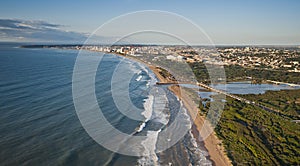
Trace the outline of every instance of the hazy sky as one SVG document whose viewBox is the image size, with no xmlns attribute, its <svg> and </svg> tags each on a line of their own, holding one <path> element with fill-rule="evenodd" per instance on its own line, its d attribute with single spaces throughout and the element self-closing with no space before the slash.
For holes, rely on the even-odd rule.
<svg viewBox="0 0 300 166">
<path fill-rule="evenodd" d="M 300 0 L 257 0 L 248 1 L 240 0 L 203 0 L 182 1 L 172 0 L 128 0 L 118 1 L 114 0 L 106 1 L 94 0 L 82 1 L 62 1 L 57 0 L 45 1 L 29 0 L 23 1 L 15 0 L 1 1 L 0 12 L 0 19 L 7 19 L 32 20 L 41 20 L 45 22 L 57 25 L 58 29 L 84 33 L 91 33 L 99 26 L 111 19 L 125 13 L 143 10 L 162 10 L 176 13 L 189 19 L 204 29 L 204 30 L 216 44 L 300 44 Z M 8 31 L 4 31 L 6 23 L 0 24 L 0 32 L 2 39 L 9 37 Z"/>
</svg>

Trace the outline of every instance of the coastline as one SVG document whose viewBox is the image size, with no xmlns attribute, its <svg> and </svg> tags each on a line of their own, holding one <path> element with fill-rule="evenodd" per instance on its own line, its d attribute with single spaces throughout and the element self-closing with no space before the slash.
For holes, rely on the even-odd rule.
<svg viewBox="0 0 300 166">
<path fill-rule="evenodd" d="M 204 145 L 204 146 L 207 151 L 209 155 L 209 159 L 213 162 L 213 165 L 218 166 L 225 166 L 232 165 L 230 160 L 225 152 L 225 148 L 222 145 L 222 141 L 217 137 L 215 132 L 213 131 L 204 141 L 200 141 L 202 136 L 201 137 L 200 132 L 204 123 L 205 119 L 206 118 L 200 115 L 197 107 L 186 93 L 182 93 L 180 92 L 184 89 L 180 89 L 178 85 L 174 85 L 169 87 L 170 90 L 183 101 L 184 106 L 186 107 L 191 117 L 192 112 L 195 110 L 198 112 L 196 117 L 193 117 L 194 121 L 192 127 L 192 133 L 194 137 L 199 145 Z M 212 129 L 207 129 L 210 130 L 214 130 Z"/>
<path fill-rule="evenodd" d="M 212 161 L 213 165 L 218 166 L 225 166 L 232 165 L 230 160 L 225 151 L 225 149 L 222 145 L 222 141 L 217 137 L 215 132 L 213 131 L 204 141 L 200 141 L 201 139 L 201 135 L 199 134 L 201 130 L 205 120 L 205 117 L 201 116 L 196 105 L 192 103 L 192 101 L 189 96 L 185 93 L 180 93 L 184 89 L 180 89 L 178 85 L 173 85 L 168 87 L 168 89 L 172 92 L 181 100 L 182 100 L 184 105 L 188 111 L 188 112 L 191 117 L 192 112 L 196 110 L 197 110 L 197 116 L 191 119 L 195 119 L 192 125 L 192 133 L 194 137 L 199 145 L 204 145 L 205 149 L 207 150 L 209 159 Z M 160 82 L 165 83 L 169 82 L 171 81 L 161 75 L 158 68 L 157 67 L 152 65 L 133 57 L 125 56 L 121 54 L 114 54 L 116 55 L 124 57 L 144 64 L 152 71 L 159 80 Z M 210 130 L 214 130 L 212 129 L 207 129 Z"/>
<path fill-rule="evenodd" d="M 204 141 L 200 141 L 201 139 L 201 135 L 199 134 L 203 125 L 205 118 L 199 114 L 199 108 L 195 107 L 195 104 L 193 104 L 191 98 L 185 93 L 181 93 L 184 89 L 180 89 L 178 85 L 171 85 L 167 88 L 182 101 L 190 116 L 196 109 L 197 111 L 197 116 L 190 119 L 195 119 L 192 125 L 192 133 L 197 142 L 198 145 L 203 145 L 205 149 L 208 153 L 208 157 L 212 162 L 213 165 L 220 166 L 225 166 L 232 165 L 230 160 L 225 152 L 225 150 L 221 143 L 221 140 L 217 137 L 215 132 L 213 131 Z M 147 66 L 155 75 L 158 78 L 159 82 L 164 83 L 173 82 L 173 81 L 166 78 L 160 74 L 160 69 L 157 67 L 149 63 L 143 61 L 137 58 L 117 53 L 109 53 L 132 60 L 141 63 Z M 87 51 L 91 51 L 93 50 L 89 50 Z M 207 129 L 210 130 L 212 129 Z"/>
<path fill-rule="evenodd" d="M 206 117 L 199 113 L 199 103 L 196 99 L 197 95 L 189 92 L 196 89 L 196 88 L 182 86 L 174 81 L 170 76 L 170 72 L 173 72 L 173 69 L 167 70 L 153 63 L 142 58 L 132 56 L 128 56 L 116 53 L 105 52 L 105 53 L 112 54 L 122 60 L 129 59 L 133 63 L 140 63 L 147 67 L 148 71 L 152 70 L 151 79 L 155 73 L 156 78 L 154 84 L 157 80 L 157 85 L 164 84 L 164 89 L 168 88 L 168 94 L 172 93 L 172 97 L 176 96 L 181 103 L 181 107 L 183 104 L 185 108 L 184 114 L 193 117 L 198 117 L 193 122 L 188 135 L 190 140 L 190 136 L 194 136 L 193 144 L 197 140 L 199 150 L 204 150 L 203 155 L 212 162 L 212 165 L 230 165 L 238 163 L 244 163 L 244 161 L 250 161 L 257 164 L 268 161 L 272 164 L 277 163 L 277 160 L 285 157 L 290 160 L 285 163 L 288 163 L 294 162 L 294 154 L 290 153 L 286 153 L 283 157 L 279 157 L 272 152 L 272 147 L 263 146 L 256 144 L 265 140 L 259 140 L 262 137 L 250 135 L 251 139 L 246 145 L 243 141 L 241 144 L 236 144 L 235 138 L 241 139 L 242 138 L 247 138 L 247 134 L 240 135 L 239 132 L 232 130 L 224 132 L 214 132 L 205 140 L 201 140 L 201 135 L 199 134 L 204 132 L 202 127 Z M 223 126 L 228 127 L 226 124 L 237 126 L 241 125 L 239 119 L 248 124 L 252 124 L 252 120 L 250 116 L 258 114 L 265 118 L 259 120 L 260 123 L 253 124 L 255 126 L 261 127 L 259 124 L 265 124 L 269 120 L 273 121 L 273 115 L 259 109 L 254 109 L 250 106 L 242 104 L 243 105 L 237 104 L 236 108 L 232 106 L 239 102 L 229 97 L 230 104 L 227 100 L 230 106 L 222 115 L 228 120 L 224 121 L 220 121 L 219 124 L 222 130 Z M 241 96 L 253 101 L 259 101 L 259 99 L 267 97 L 272 101 L 278 101 L 271 96 L 287 97 L 285 105 L 299 104 L 300 99 L 298 93 L 290 89 L 288 90 L 279 89 L 280 93 L 275 92 L 270 95 L 270 93 L 277 90 L 268 89 L 259 95 L 255 94 L 242 94 Z M 280 118 L 276 118 L 276 123 L 280 124 L 282 123 L 286 126 L 292 126 L 296 128 L 298 127 L 292 125 L 299 122 L 296 120 L 287 121 Z M 180 158 L 180 152 L 186 152 L 177 150 L 172 154 L 178 158 L 172 163 L 189 163 L 189 162 Z M 252 154 L 259 154 L 249 150 L 248 145 L 257 145 L 257 150 L 261 155 L 257 156 Z M 245 120 L 242 115 L 246 114 L 251 110 L 257 112 L 249 116 L 250 118 Z M 271 136 L 266 133 L 265 138 L 272 140 L 277 139 L 272 136 L 282 133 L 271 134 Z M 239 130 L 241 131 L 249 131 L 247 125 L 242 124 Z M 283 142 L 280 145 L 281 149 L 290 146 L 288 142 Z M 245 149 L 245 145 L 249 151 L 243 151 L 236 152 L 240 149 Z M 85 51 L 92 52 L 101 52 L 99 51 L 86 49 Z M 293 95 L 296 94 L 293 100 L 290 99 L 289 95 Z M 281 131 L 280 126 L 276 126 L 276 131 Z M 200 91 L 212 91 L 205 89 L 198 89 Z M 68 50 L 76 50 L 78 49 L 61 48 Z M 275 109 L 281 107 L 280 101 L 278 107 L 274 106 Z M 262 131 L 269 126 L 263 126 Z M 196 103 L 198 104 L 197 108 L 193 107 Z M 274 117 L 280 117 L 277 113 Z M 263 105 L 268 102 L 262 102 Z M 229 112 L 230 108 L 235 108 L 230 111 Z M 206 130 L 211 130 L 210 128 L 206 128 Z M 52 48 L 56 50 L 60 48 Z M 289 114 L 289 112 L 286 113 L 285 116 Z M 165 159 L 161 161 L 165 163 Z M 272 123 L 270 128 L 273 128 Z M 298 133 L 291 133 L 296 135 Z M 188 148 L 190 146 L 183 146 Z M 238 120 L 235 119 L 239 116 Z M 184 96 L 181 94 L 187 94 Z M 194 104 L 188 104 L 192 102 Z M 206 98 L 205 94 L 203 97 Z M 232 147 L 228 149 L 227 147 Z M 253 132 L 248 133 L 252 134 Z M 256 160 L 259 157 L 260 159 Z"/>
</svg>

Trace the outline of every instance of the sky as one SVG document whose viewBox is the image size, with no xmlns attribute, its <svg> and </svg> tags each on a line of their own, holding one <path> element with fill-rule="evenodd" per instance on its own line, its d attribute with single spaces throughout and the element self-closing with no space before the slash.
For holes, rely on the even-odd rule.
<svg viewBox="0 0 300 166">
<path fill-rule="evenodd" d="M 50 1 L 40 0 L 41 1 L 31 0 L 21 1 L 17 0 L 1 1 L 0 12 L 0 40 L 3 41 L 40 41 L 55 41 L 56 39 L 62 41 L 75 40 L 79 40 L 90 34 L 103 24 L 114 18 L 127 13 L 144 10 L 156 10 L 172 12 L 182 16 L 188 19 L 203 29 L 203 30 L 215 44 L 287 44 L 300 45 L 300 0 L 253 0 L 249 1 L 237 0 L 192 0 L 188 1 L 168 0 L 115 0 L 105 1 L 97 0 L 81 1 L 83 0 L 62 1 L 54 0 Z M 139 22 L 119 25 L 124 29 L 131 25 L 143 24 L 143 20 L 139 20 Z M 173 21 L 170 27 L 181 27 Z M 181 28 L 182 33 L 188 33 L 189 30 Z M 106 37 L 113 36 L 117 36 L 113 34 L 106 33 Z M 190 34 L 189 38 L 194 38 Z"/>
</svg>

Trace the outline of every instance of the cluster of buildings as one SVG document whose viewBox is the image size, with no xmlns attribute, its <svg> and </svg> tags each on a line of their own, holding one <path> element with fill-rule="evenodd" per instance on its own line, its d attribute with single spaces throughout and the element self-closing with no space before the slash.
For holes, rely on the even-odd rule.
<svg viewBox="0 0 300 166">
<path fill-rule="evenodd" d="M 193 47 L 187 46 L 180 46 L 154 45 L 121 45 L 117 46 L 72 46 L 76 49 L 85 49 L 95 51 L 121 54 L 131 56 L 146 56 L 154 61 L 158 61 L 164 59 L 174 61 L 181 62 L 185 61 L 191 63 L 197 62 L 201 62 L 225 65 L 237 65 L 248 68 L 261 68 L 271 70 L 279 70 L 283 69 L 292 72 L 300 72 L 300 66 L 299 62 L 300 58 L 300 48 L 298 47 L 289 48 L 277 47 L 264 47 L 260 46 L 252 47 L 219 47 L 197 46 Z"/>
<path fill-rule="evenodd" d="M 239 65 L 244 67 L 253 68 L 262 68 L 274 70 L 278 69 L 282 69 L 287 70 L 291 72 L 300 72 L 300 67 L 299 63 L 300 57 L 300 48 L 280 48 L 272 47 L 274 48 L 256 47 L 239 47 L 235 48 L 217 48 L 224 63 L 230 65 Z"/>
<path fill-rule="evenodd" d="M 104 52 L 119 53 L 119 54 L 135 56 L 137 54 L 135 53 L 139 51 L 139 49 L 138 48 L 126 46 L 95 46 L 97 45 L 92 46 L 86 45 L 88 46 L 75 46 L 74 48 L 79 50 L 82 49 L 93 51 Z"/>
</svg>

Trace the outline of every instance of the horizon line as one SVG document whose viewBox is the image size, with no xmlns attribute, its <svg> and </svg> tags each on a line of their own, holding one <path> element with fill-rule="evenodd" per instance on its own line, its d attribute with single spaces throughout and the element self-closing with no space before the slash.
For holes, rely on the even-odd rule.
<svg viewBox="0 0 300 166">
<path fill-rule="evenodd" d="M 125 46 L 134 45 L 155 46 L 153 45 L 160 46 L 246 46 L 269 46 L 291 46 L 300 47 L 300 44 L 192 44 L 188 45 L 178 44 L 171 44 L 165 43 L 167 44 L 158 43 L 160 44 L 154 43 L 124 43 L 116 44 L 98 43 L 92 43 L 88 44 L 72 42 L 50 42 L 32 41 L 0 41 L 0 43 L 11 43 L 26 44 L 27 43 L 31 45 L 72 45 L 87 45 L 85 46 L 92 45 L 97 45 L 116 46 L 120 46 L 124 45 Z"/>
</svg>

